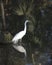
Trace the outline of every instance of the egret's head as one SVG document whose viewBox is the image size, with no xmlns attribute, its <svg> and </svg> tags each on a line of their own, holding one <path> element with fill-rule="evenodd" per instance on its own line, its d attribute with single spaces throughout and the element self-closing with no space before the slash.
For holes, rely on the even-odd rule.
<svg viewBox="0 0 52 65">
<path fill-rule="evenodd" d="M 31 21 L 27 20 L 26 19 L 25 24 Z"/>
</svg>

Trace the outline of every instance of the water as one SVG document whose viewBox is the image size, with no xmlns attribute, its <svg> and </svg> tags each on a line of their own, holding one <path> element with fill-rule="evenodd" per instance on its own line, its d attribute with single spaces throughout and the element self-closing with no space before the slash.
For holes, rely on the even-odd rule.
<svg viewBox="0 0 52 65">
<path fill-rule="evenodd" d="M 34 65 L 32 63 L 28 63 L 25 65 Z"/>
</svg>

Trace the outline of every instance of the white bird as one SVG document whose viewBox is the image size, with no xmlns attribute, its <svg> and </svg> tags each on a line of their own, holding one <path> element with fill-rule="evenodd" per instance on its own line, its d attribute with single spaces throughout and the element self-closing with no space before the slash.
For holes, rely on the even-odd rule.
<svg viewBox="0 0 52 65">
<path fill-rule="evenodd" d="M 26 56 L 26 51 L 24 47 L 20 45 L 19 46 L 13 45 L 14 48 L 18 51 L 25 54 L 25 58 Z"/>
<path fill-rule="evenodd" d="M 26 25 L 28 21 L 29 23 L 29 20 L 26 20 L 24 26 L 24 30 L 19 32 L 19 33 L 16 34 L 12 40 L 13 43 L 15 44 L 19 43 L 17 42 L 22 39 L 26 33 L 26 28 L 27 30 Z"/>
</svg>

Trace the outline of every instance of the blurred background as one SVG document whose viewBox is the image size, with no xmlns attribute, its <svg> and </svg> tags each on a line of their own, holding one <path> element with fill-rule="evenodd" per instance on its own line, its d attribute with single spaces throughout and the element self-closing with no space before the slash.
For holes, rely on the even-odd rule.
<svg viewBox="0 0 52 65">
<path fill-rule="evenodd" d="M 0 0 L 0 64 L 3 65 L 52 65 L 52 0 Z M 17 51 L 12 47 L 12 43 L 10 42 L 15 34 L 21 31 L 22 29 L 23 31 L 25 20 L 30 20 L 30 23 L 27 24 L 27 32 L 25 36 L 23 37 L 22 42 L 22 43 L 24 47 L 27 51 L 27 63 L 24 59 L 24 56 L 25 58 L 24 54 L 21 53 Z"/>
</svg>

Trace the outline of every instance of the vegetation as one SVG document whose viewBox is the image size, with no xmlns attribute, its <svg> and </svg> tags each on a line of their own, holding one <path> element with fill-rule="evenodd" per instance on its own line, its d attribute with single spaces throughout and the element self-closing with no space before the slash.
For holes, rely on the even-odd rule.
<svg viewBox="0 0 52 65">
<path fill-rule="evenodd" d="M 10 42 L 12 38 L 17 32 L 21 31 L 24 27 L 24 22 L 27 18 L 28 20 L 29 18 L 30 22 L 27 26 L 28 26 L 27 28 L 27 30 L 28 28 L 27 33 L 24 37 L 22 41 L 23 44 L 27 51 L 28 56 L 27 60 L 28 58 L 28 62 L 32 62 L 32 60 L 34 64 L 34 61 L 38 61 L 36 59 L 43 53 L 47 52 L 48 53 L 52 53 L 51 51 L 52 49 L 51 50 L 52 46 L 52 9 L 51 11 L 52 6 L 52 2 L 47 0 L 1 0 L 0 3 L 0 42 L 2 42 L 4 40 L 5 43 L 7 40 L 7 44 L 9 40 Z M 12 49 L 13 52 L 14 53 L 9 52 L 8 58 L 9 58 L 7 62 L 9 62 L 6 64 L 10 65 L 8 64 L 14 65 L 18 65 L 16 64 L 21 65 L 20 63 L 17 62 L 18 58 L 18 56 L 16 61 L 16 56 L 14 59 L 14 55 L 12 58 L 12 54 L 16 55 L 17 57 L 18 53 L 15 52 L 17 51 L 13 51 L 15 49 L 11 48 L 13 46 L 11 45 L 7 46 L 9 45 L 6 46 L 11 49 Z M 22 65 L 23 65 L 24 62 L 22 60 Z M 19 59 L 19 62 L 20 62 L 21 59 Z M 32 58 L 35 57 L 34 59 Z M 33 55 L 34 53 L 34 57 Z M 39 53 L 36 53 L 37 52 Z"/>
</svg>

